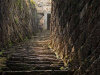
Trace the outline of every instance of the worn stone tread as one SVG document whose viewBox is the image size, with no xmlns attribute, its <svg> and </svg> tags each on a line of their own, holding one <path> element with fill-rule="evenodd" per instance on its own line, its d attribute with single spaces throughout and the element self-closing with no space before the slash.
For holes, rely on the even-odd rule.
<svg viewBox="0 0 100 75">
<path fill-rule="evenodd" d="M 35 70 L 33 71 L 7 71 L 3 72 L 3 75 L 61 75 L 63 72 L 63 75 L 73 75 L 73 72 L 72 71 L 62 70 L 63 71 L 57 70 Z"/>
<path fill-rule="evenodd" d="M 2 74 L 5 75 L 61 75 L 63 72 L 63 75 L 64 75 L 65 72 L 65 75 L 66 75 L 70 73 L 73 73 L 66 70 L 60 70 L 62 66 L 63 68 L 64 66 L 64 64 L 62 60 L 61 59 L 57 59 L 57 58 L 53 50 L 50 50 L 49 46 L 48 48 L 48 44 L 49 40 L 43 38 L 47 38 L 50 35 L 45 35 L 47 36 L 43 36 L 42 38 L 37 36 L 35 38 L 33 35 L 32 39 L 34 40 L 30 40 L 26 42 L 28 43 L 20 43 L 22 44 L 17 46 L 19 47 L 16 47 L 16 49 L 11 55 L 7 61 L 6 64 L 6 66 L 2 68 L 3 72 Z M 4 52 L 4 55 L 6 55 L 10 53 L 10 51 L 6 52 Z"/>
<path fill-rule="evenodd" d="M 59 64 L 57 63 L 63 64 L 63 62 L 55 61 L 50 61 L 52 62 L 48 61 L 24 61 L 24 63 L 35 64 L 43 64 L 41 63 L 49 64 L 53 64 L 54 63 Z M 22 63 L 22 61 L 8 61 L 7 64 L 10 63 Z"/>
</svg>

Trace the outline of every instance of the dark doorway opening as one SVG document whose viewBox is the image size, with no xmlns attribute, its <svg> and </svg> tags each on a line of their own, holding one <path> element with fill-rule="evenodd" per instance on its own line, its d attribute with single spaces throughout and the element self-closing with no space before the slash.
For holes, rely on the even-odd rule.
<svg viewBox="0 0 100 75">
<path fill-rule="evenodd" d="M 47 30 L 50 30 L 50 22 L 51 14 L 47 14 Z"/>
</svg>

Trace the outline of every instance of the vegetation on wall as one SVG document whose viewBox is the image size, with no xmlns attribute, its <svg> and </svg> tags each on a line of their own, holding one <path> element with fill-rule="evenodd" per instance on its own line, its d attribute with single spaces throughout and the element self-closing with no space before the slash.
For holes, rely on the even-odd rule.
<svg viewBox="0 0 100 75">
<path fill-rule="evenodd" d="M 22 0 L 16 0 L 17 5 L 19 6 L 20 10 L 23 10 Z"/>
<path fill-rule="evenodd" d="M 97 74 L 98 75 L 100 74 L 99 70 L 100 68 L 96 66 L 99 65 L 100 67 L 100 61 L 97 60 L 100 60 L 100 25 L 100 18 L 98 18 L 100 11 L 98 11 L 100 8 L 100 6 L 98 6 L 100 2 L 99 0 L 95 1 L 96 0 L 87 0 L 89 1 L 82 0 L 84 1 L 76 0 L 56 0 L 58 1 L 52 0 L 52 5 L 51 22 L 51 39 L 50 48 L 52 48 L 55 52 L 58 58 L 63 59 L 63 60 L 65 64 L 70 70 L 75 71 L 74 75 L 93 75 Z M 96 12 L 91 12 L 94 11 Z M 63 69 L 62 67 L 61 69 Z"/>
<path fill-rule="evenodd" d="M 23 41 L 24 39 L 26 40 L 25 36 L 26 37 L 29 38 L 33 35 L 38 31 L 38 15 L 36 15 L 37 13 L 37 11 L 34 4 L 36 3 L 32 0 L 11 0 L 9 1 L 3 0 L 1 4 L 2 8 L 1 12 L 2 14 L 0 15 L 4 15 L 2 17 L 2 26 L 0 26 L 0 30 L 1 28 L 2 30 L 0 33 L 0 35 L 2 35 L 1 39 L 2 39 L 0 42 L 0 46 L 1 44 L 0 48 L 3 47 L 7 46 L 11 46 L 14 44 L 12 43 L 17 43 Z"/>
<path fill-rule="evenodd" d="M 31 4 L 35 5 L 35 4 L 34 0 L 30 0 Z"/>
</svg>

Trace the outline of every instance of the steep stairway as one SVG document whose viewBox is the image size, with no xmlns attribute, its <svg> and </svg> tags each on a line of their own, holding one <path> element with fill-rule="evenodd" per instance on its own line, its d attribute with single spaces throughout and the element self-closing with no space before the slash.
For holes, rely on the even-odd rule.
<svg viewBox="0 0 100 75">
<path fill-rule="evenodd" d="M 4 70 L 1 73 L 1 75 L 73 75 L 73 72 L 71 71 L 65 70 L 61 70 L 61 67 L 65 66 L 64 65 L 63 61 L 61 59 L 57 59 L 55 54 L 54 51 L 48 48 L 49 38 L 49 31 L 44 31 L 41 33 L 37 34 L 37 36 L 33 36 L 31 39 L 26 42 L 19 45 L 14 49 L 17 49 L 13 52 L 12 53 L 8 59 L 5 64 L 7 65 L 1 69 Z M 3 56 L 7 55 L 7 53 L 9 54 L 10 49 L 9 51 L 8 49 L 8 52 L 4 52 L 3 55 Z"/>
</svg>

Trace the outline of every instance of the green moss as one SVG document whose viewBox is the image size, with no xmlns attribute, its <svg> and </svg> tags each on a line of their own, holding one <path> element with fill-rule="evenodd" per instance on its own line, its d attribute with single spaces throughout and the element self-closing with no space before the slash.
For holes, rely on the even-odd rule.
<svg viewBox="0 0 100 75">
<path fill-rule="evenodd" d="M 69 69 L 68 65 L 67 67 L 61 67 L 60 70 L 65 70 Z"/>
<path fill-rule="evenodd" d="M 19 32 L 19 37 L 22 41 L 23 40 L 22 36 Z"/>
<path fill-rule="evenodd" d="M 64 66 L 67 66 L 69 64 L 65 63 L 64 62 Z"/>
<path fill-rule="evenodd" d="M 35 5 L 35 4 L 34 0 L 30 0 L 31 4 Z"/>
<path fill-rule="evenodd" d="M 2 68 L 6 66 L 4 63 L 6 62 L 7 58 L 4 57 L 0 57 L 0 72 L 2 72 Z"/>
<path fill-rule="evenodd" d="M 16 3 L 21 10 L 23 10 L 22 2 L 21 1 L 23 0 L 16 0 Z"/>
<path fill-rule="evenodd" d="M 64 70 L 64 67 L 61 67 L 60 70 Z"/>
<path fill-rule="evenodd" d="M 10 43 L 9 42 L 8 46 L 12 46 L 14 44 Z"/>
<path fill-rule="evenodd" d="M 21 5 L 20 9 L 23 10 L 23 7 Z"/>
<path fill-rule="evenodd" d="M 6 46 L 7 46 L 11 47 L 13 44 L 10 38 L 9 38 Z"/>
<path fill-rule="evenodd" d="M 34 70 L 36 67 L 31 68 Z"/>
<path fill-rule="evenodd" d="M 2 49 L 0 53 L 1 56 L 4 51 L 4 49 Z"/>
<path fill-rule="evenodd" d="M 17 18 L 15 18 L 15 21 L 17 25 L 19 23 Z"/>
<path fill-rule="evenodd" d="M 28 37 L 25 37 L 24 41 L 28 41 L 29 40 Z"/>
</svg>

